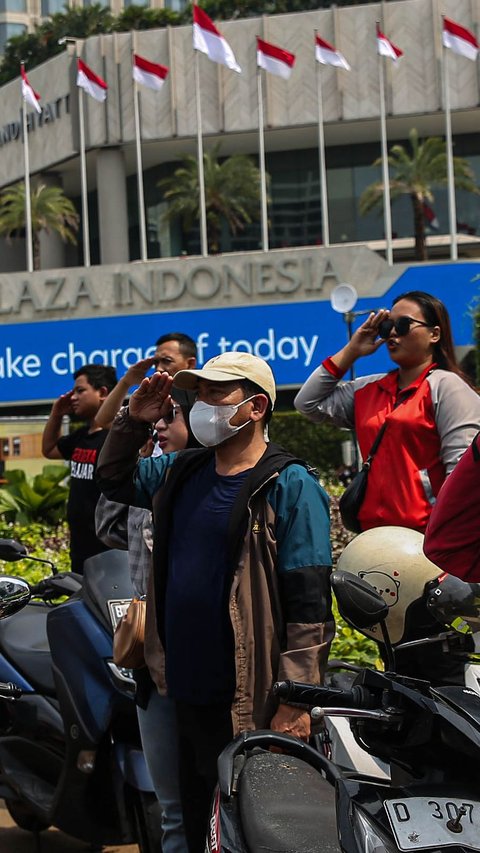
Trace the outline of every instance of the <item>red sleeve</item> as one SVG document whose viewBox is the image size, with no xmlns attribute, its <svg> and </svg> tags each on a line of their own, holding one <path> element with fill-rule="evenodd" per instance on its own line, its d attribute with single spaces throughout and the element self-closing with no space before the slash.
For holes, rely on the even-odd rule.
<svg viewBox="0 0 480 853">
<path fill-rule="evenodd" d="M 337 379 L 341 379 L 344 374 L 333 361 L 332 357 L 328 357 L 322 362 L 322 366 L 332 375 Z"/>
<path fill-rule="evenodd" d="M 424 545 L 424 551 L 427 557 L 443 570 L 464 580 L 480 582 L 480 450 L 478 434 L 453 471 L 447 478 L 440 491 L 426 530 Z"/>
</svg>

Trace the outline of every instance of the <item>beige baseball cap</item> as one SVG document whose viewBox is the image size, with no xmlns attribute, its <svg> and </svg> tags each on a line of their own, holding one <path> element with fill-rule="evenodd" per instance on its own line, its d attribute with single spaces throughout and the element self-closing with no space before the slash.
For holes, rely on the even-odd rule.
<svg viewBox="0 0 480 853">
<path fill-rule="evenodd" d="M 173 386 L 186 390 L 195 390 L 198 386 L 198 382 L 202 379 L 215 382 L 228 382 L 245 379 L 254 383 L 262 389 L 269 398 L 273 408 L 276 397 L 276 391 L 274 375 L 270 367 L 263 359 L 246 352 L 226 352 L 207 361 L 201 369 L 193 369 L 181 370 L 175 374 Z"/>
</svg>

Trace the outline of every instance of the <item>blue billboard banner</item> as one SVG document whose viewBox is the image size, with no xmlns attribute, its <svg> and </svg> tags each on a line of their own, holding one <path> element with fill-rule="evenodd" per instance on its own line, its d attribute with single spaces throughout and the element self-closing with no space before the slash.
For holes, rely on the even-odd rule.
<svg viewBox="0 0 480 853">
<path fill-rule="evenodd" d="M 153 353 L 156 339 L 165 332 L 178 330 L 188 334 L 197 342 L 200 365 L 213 356 L 229 350 L 249 351 L 267 360 L 272 367 L 279 387 L 299 386 L 325 357 L 334 353 L 346 343 L 348 335 L 344 317 L 333 310 L 329 301 L 310 302 L 211 309 L 2 325 L 2 344 L 0 348 L 0 404 L 54 399 L 71 388 L 73 373 L 86 363 L 107 363 L 116 367 L 119 377 L 136 361 Z M 382 297 L 365 297 L 358 300 L 354 312 L 389 307 L 396 296 L 409 290 L 423 290 L 435 294 L 446 304 L 451 317 L 455 344 L 464 346 L 473 345 L 473 310 L 480 291 L 480 264 L 461 264 L 410 267 Z M 357 375 L 389 370 L 392 365 L 385 350 L 382 346 L 374 356 L 360 360 L 356 366 Z M 354 328 L 366 318 L 362 316 L 355 319 Z"/>
</svg>

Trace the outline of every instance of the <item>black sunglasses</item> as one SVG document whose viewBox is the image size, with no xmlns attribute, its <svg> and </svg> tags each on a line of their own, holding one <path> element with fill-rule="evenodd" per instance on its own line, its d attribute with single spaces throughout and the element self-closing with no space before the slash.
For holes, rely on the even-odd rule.
<svg viewBox="0 0 480 853">
<path fill-rule="evenodd" d="M 402 316 L 395 320 L 388 318 L 381 322 L 378 329 L 378 333 L 379 337 L 385 340 L 389 337 L 393 328 L 395 331 L 396 335 L 400 337 L 405 336 L 409 333 L 411 327 L 414 323 L 428 328 L 430 324 L 408 316 Z"/>
</svg>

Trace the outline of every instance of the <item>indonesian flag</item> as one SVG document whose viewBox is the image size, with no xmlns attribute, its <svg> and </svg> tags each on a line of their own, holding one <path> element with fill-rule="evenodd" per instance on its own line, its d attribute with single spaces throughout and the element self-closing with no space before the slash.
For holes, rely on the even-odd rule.
<svg viewBox="0 0 480 853">
<path fill-rule="evenodd" d="M 241 69 L 236 60 L 233 52 L 229 44 L 221 34 L 207 14 L 195 3 L 193 9 L 193 48 L 207 55 L 212 61 L 224 65 L 230 69 L 235 71 L 241 74 Z"/>
<path fill-rule="evenodd" d="M 423 202 L 423 205 L 422 205 L 424 217 L 429 227 L 435 230 L 439 230 L 439 222 L 435 212 L 426 202 Z"/>
<path fill-rule="evenodd" d="M 474 61 L 476 60 L 479 50 L 479 44 L 472 32 L 444 16 L 443 23 L 443 30 L 442 39 L 444 47 L 452 49 L 456 53 Z"/>
<path fill-rule="evenodd" d="M 77 59 L 77 86 L 83 89 L 85 92 L 99 102 L 105 101 L 107 94 L 107 85 L 105 81 L 94 73 L 81 59 Z"/>
<path fill-rule="evenodd" d="M 388 39 L 380 30 L 377 25 L 377 50 L 379 55 L 392 59 L 395 63 L 403 55 L 403 51 L 401 50 Z"/>
<path fill-rule="evenodd" d="M 263 40 L 257 37 L 257 65 L 268 72 L 285 79 L 289 79 L 295 62 L 295 55 L 285 50 Z"/>
<path fill-rule="evenodd" d="M 133 77 L 136 82 L 154 90 L 159 91 L 163 85 L 169 72 L 168 68 L 160 64 L 153 63 L 134 53 L 133 56 Z"/>
<path fill-rule="evenodd" d="M 23 99 L 39 113 L 41 113 L 42 109 L 39 103 L 40 96 L 33 88 L 29 82 L 22 63 L 21 67 L 22 89 L 22 95 Z"/>
<path fill-rule="evenodd" d="M 351 70 L 351 67 L 341 52 L 337 50 L 325 40 L 324 40 L 317 35 L 315 37 L 315 55 L 316 61 L 322 64 L 335 66 L 347 70 Z"/>
</svg>

